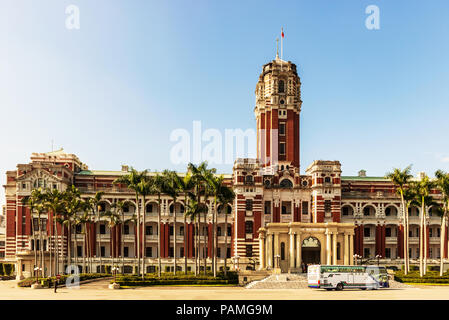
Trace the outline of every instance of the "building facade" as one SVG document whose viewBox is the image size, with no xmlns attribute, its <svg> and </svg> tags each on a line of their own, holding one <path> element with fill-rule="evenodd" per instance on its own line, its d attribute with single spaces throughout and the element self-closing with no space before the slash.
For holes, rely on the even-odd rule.
<svg viewBox="0 0 449 320">
<path fill-rule="evenodd" d="M 221 267 L 227 258 L 232 269 L 278 269 L 283 272 L 298 271 L 301 263 L 342 264 L 354 264 L 354 253 L 367 259 L 376 257 L 387 263 L 399 263 L 403 256 L 403 209 L 393 183 L 382 177 L 368 177 L 362 169 L 357 176 L 342 176 L 340 161 L 316 160 L 305 169 L 305 174 L 300 173 L 300 141 L 301 83 L 295 63 L 277 58 L 263 66 L 256 87 L 256 105 L 254 110 L 257 124 L 257 159 L 237 159 L 234 164 L 232 174 L 224 175 L 226 183 L 234 188 L 236 195 L 234 203 L 226 208 L 219 208 L 217 225 L 218 262 Z M 125 272 L 135 272 L 136 242 L 135 223 L 131 221 L 125 225 L 123 232 L 108 228 L 107 221 L 99 220 L 89 224 L 89 240 L 76 228 L 71 232 L 58 225 L 56 233 L 52 234 L 48 218 L 44 218 L 42 237 L 33 237 L 32 220 L 36 224 L 37 219 L 21 201 L 37 187 L 64 190 L 73 184 L 81 191 L 83 197 L 91 197 L 98 191 L 104 192 L 99 211 L 108 211 L 113 203 L 121 200 L 127 203 L 125 215 L 131 217 L 138 206 L 146 211 L 145 240 L 146 244 L 145 261 L 148 273 L 154 271 L 160 254 L 164 270 L 172 270 L 173 259 L 179 259 L 179 269 L 184 269 L 184 257 L 188 256 L 188 269 L 194 268 L 194 227 L 188 217 L 184 224 L 184 202 L 182 194 L 175 205 L 169 195 L 163 195 L 161 205 L 162 219 L 158 235 L 158 203 L 156 197 L 149 197 L 144 204 L 141 199 L 137 204 L 133 192 L 123 186 L 112 184 L 115 179 L 128 173 L 125 165 L 121 171 L 107 171 L 91 170 L 74 155 L 59 151 L 45 153 L 33 153 L 29 164 L 19 164 L 15 170 L 6 172 L 6 239 L 5 259 L 16 262 L 18 271 L 24 276 L 30 275 L 34 267 L 33 249 L 43 247 L 47 257 L 49 253 L 49 243 L 56 243 L 63 254 L 71 253 L 78 262 L 88 253 L 93 259 L 93 268 L 98 270 L 100 257 L 103 264 L 113 264 L 113 259 L 123 261 Z M 441 219 L 430 209 L 427 238 L 428 248 L 427 254 L 430 261 L 440 258 Z M 412 261 L 420 255 L 418 233 L 420 208 L 413 207 L 409 209 L 410 225 L 410 254 Z M 212 228 L 212 202 L 209 201 L 209 214 L 200 229 L 201 241 L 206 241 L 207 247 L 198 254 L 211 262 Z M 177 234 L 177 251 L 173 250 L 173 233 Z M 432 193 L 437 201 L 441 197 L 436 189 Z M 158 237 L 162 243 L 160 253 L 157 246 Z M 174 211 L 178 222 L 174 228 Z M 82 245 L 87 239 L 90 245 Z M 448 242 L 446 231 L 445 248 Z M 228 229 L 224 221 L 229 220 Z"/>
</svg>

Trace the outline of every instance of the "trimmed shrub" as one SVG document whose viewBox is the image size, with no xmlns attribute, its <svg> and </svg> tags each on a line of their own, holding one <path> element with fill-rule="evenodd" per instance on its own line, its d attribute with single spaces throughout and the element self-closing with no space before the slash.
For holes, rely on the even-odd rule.
<svg viewBox="0 0 449 320">
<path fill-rule="evenodd" d="M 11 276 L 14 270 L 14 266 L 13 264 L 5 263 L 3 265 L 4 275 Z"/>
<path fill-rule="evenodd" d="M 112 275 L 108 274 L 104 274 L 94 273 L 92 274 L 79 274 L 80 279 L 78 280 L 82 281 L 99 278 L 105 277 L 109 277 Z M 47 278 L 39 278 L 40 283 L 45 287 L 50 287 L 54 285 L 54 281 L 56 280 L 56 277 L 49 277 Z M 34 277 L 30 277 L 19 282 L 18 285 L 20 287 L 30 287 L 31 285 L 32 284 L 36 282 L 36 278 Z M 65 285 L 66 279 L 72 275 L 61 275 L 59 282 L 59 285 Z"/>
</svg>

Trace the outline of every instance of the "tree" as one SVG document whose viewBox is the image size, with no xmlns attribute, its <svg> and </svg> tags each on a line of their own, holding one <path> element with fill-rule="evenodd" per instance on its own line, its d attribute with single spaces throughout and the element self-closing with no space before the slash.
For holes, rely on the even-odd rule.
<svg viewBox="0 0 449 320">
<path fill-rule="evenodd" d="M 121 271 L 122 269 L 122 275 L 124 272 L 124 226 L 128 221 L 129 220 L 125 220 L 124 212 L 125 204 L 123 201 L 120 200 L 115 202 L 111 205 L 111 209 L 114 210 L 115 214 L 122 218 L 120 219 L 121 233 L 121 254 L 120 252 L 122 265 Z"/>
<path fill-rule="evenodd" d="M 187 172 L 185 176 L 180 180 L 181 188 L 181 189 L 184 194 L 184 203 L 185 207 L 184 216 L 184 252 L 185 270 L 185 274 L 187 274 L 188 265 L 187 258 L 187 249 L 188 245 L 187 240 L 188 229 L 186 217 L 187 219 L 187 212 L 189 197 L 189 193 L 193 187 L 194 185 L 191 173 Z"/>
<path fill-rule="evenodd" d="M 176 276 L 177 268 L 177 258 L 176 260 L 177 245 L 176 222 L 177 224 L 176 217 L 177 213 L 176 210 L 176 206 L 180 191 L 182 191 L 181 186 L 180 178 L 175 171 L 164 170 L 163 175 L 164 180 L 165 192 L 167 194 L 172 198 L 173 202 L 173 234 L 174 268 L 174 273 Z"/>
<path fill-rule="evenodd" d="M 408 247 L 409 243 L 408 239 L 409 233 L 408 212 L 406 208 L 406 202 L 405 204 L 404 194 L 406 187 L 410 182 L 413 176 L 410 174 L 411 170 L 411 165 L 402 170 L 395 167 L 392 172 L 386 174 L 386 177 L 392 181 L 396 188 L 397 193 L 400 194 L 403 211 L 404 235 L 404 272 L 407 276 L 409 269 L 409 264 Z"/>
<path fill-rule="evenodd" d="M 161 260 L 161 241 L 160 237 L 161 233 L 160 231 L 161 221 L 161 195 L 164 191 L 164 186 L 165 182 L 163 177 L 158 173 L 156 173 L 156 175 L 152 177 L 152 193 L 157 194 L 158 208 L 158 225 L 157 229 L 158 247 L 158 276 L 161 277 L 161 271 L 162 267 Z"/>
<path fill-rule="evenodd" d="M 235 194 L 231 187 L 223 186 L 220 193 L 219 192 L 219 197 L 218 199 L 220 204 L 225 211 L 225 249 L 224 270 L 224 274 L 227 275 L 227 251 L 228 223 L 228 217 L 227 206 L 233 203 L 233 202 L 235 198 Z"/>
<path fill-rule="evenodd" d="M 112 239 L 111 248 L 115 251 L 117 246 L 117 228 L 116 228 L 120 223 L 121 221 L 120 216 L 117 212 L 109 210 L 102 212 L 101 216 L 106 218 L 111 235 L 115 233 Z M 112 262 L 112 266 L 114 266 L 114 259 L 115 253 L 116 252 L 111 252 Z M 101 268 L 100 267 L 100 272 L 102 272 Z"/>
<path fill-rule="evenodd" d="M 145 270 L 146 247 L 146 197 L 151 194 L 153 193 L 153 184 L 152 179 L 145 175 L 144 177 L 143 175 L 137 186 L 138 193 L 142 196 L 143 204 L 143 225 L 141 239 L 143 238 L 142 253 L 141 252 L 142 260 L 142 280 L 144 280 Z"/>
<path fill-rule="evenodd" d="M 424 175 L 420 181 L 411 184 L 411 188 L 415 191 L 416 195 L 416 203 L 421 206 L 420 221 L 420 275 L 421 277 L 426 274 L 427 258 L 427 211 L 428 207 L 434 203 L 433 199 L 430 195 L 430 191 L 434 184 L 432 183 L 427 175 Z"/>
<path fill-rule="evenodd" d="M 140 246 L 141 240 L 140 236 L 141 234 L 140 229 L 141 227 L 140 222 L 139 195 L 139 184 L 144 178 L 147 174 L 147 170 L 140 172 L 131 167 L 131 171 L 127 174 L 118 178 L 113 181 L 113 184 L 118 184 L 126 186 L 129 189 L 133 190 L 135 193 L 136 206 L 137 224 L 137 266 L 139 276 L 140 274 Z"/>
<path fill-rule="evenodd" d="M 208 211 L 207 206 L 203 203 L 199 203 L 194 193 L 189 193 L 190 200 L 189 200 L 185 214 L 194 224 L 195 228 L 195 242 L 194 240 L 195 248 L 195 275 L 198 275 L 199 269 L 198 271 L 199 261 L 199 247 L 200 242 L 199 235 L 199 218 L 201 214 Z"/>
<path fill-rule="evenodd" d="M 440 191 L 442 196 L 442 207 L 443 208 L 439 207 L 439 213 L 441 217 L 441 230 L 440 239 L 441 237 L 440 246 L 440 276 L 444 275 L 443 274 L 443 260 L 446 253 L 444 249 L 445 247 L 446 227 L 449 211 L 449 174 L 441 170 L 437 170 L 435 173 L 436 181 L 436 185 Z"/>
</svg>

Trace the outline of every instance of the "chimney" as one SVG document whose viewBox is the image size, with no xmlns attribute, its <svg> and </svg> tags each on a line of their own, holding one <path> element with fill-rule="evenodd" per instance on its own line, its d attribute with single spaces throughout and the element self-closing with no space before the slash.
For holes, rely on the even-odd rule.
<svg viewBox="0 0 449 320">
<path fill-rule="evenodd" d="M 124 172 L 128 172 L 129 169 L 128 165 L 122 165 L 121 171 Z"/>
</svg>

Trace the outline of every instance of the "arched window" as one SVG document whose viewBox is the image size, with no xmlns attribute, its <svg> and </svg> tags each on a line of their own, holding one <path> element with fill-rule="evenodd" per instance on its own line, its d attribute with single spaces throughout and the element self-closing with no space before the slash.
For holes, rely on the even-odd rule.
<svg viewBox="0 0 449 320">
<path fill-rule="evenodd" d="M 285 85 L 283 80 L 279 80 L 279 85 L 278 92 L 280 93 L 284 93 L 285 91 Z"/>
<path fill-rule="evenodd" d="M 291 188 L 293 187 L 293 183 L 288 179 L 285 179 L 280 182 L 280 187 L 283 188 Z"/>
</svg>

